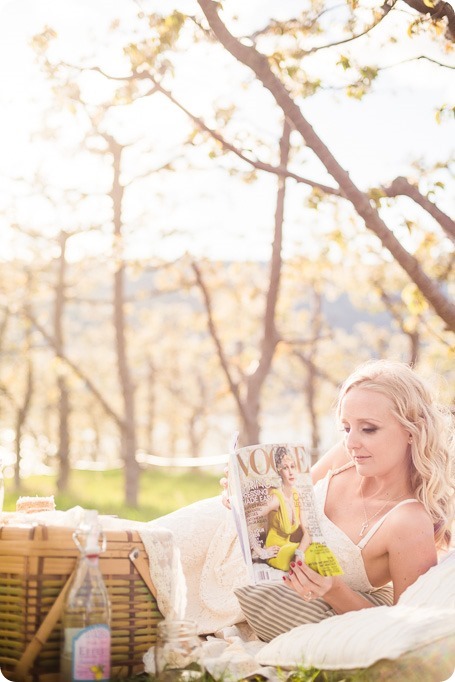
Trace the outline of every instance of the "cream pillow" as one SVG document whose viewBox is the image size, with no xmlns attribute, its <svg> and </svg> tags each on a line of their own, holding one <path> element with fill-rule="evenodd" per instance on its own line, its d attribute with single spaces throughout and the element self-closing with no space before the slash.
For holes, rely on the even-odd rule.
<svg viewBox="0 0 455 682">
<path fill-rule="evenodd" d="M 431 569 L 406 591 L 395 606 L 382 606 L 331 617 L 316 624 L 301 625 L 277 637 L 263 647 L 257 656 L 260 665 L 271 665 L 286 668 L 293 668 L 299 665 L 312 666 L 322 669 L 331 670 L 366 668 L 383 659 L 396 659 L 406 653 L 442 639 L 455 636 L 455 553 L 453 552 L 439 564 Z"/>
</svg>

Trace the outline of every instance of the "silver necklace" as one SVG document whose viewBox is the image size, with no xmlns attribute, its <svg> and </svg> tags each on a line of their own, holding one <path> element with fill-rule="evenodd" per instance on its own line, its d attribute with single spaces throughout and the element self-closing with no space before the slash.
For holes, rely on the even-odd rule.
<svg viewBox="0 0 455 682">
<path fill-rule="evenodd" d="M 360 489 L 365 520 L 360 530 L 359 537 L 363 537 L 372 520 L 380 514 L 390 502 L 397 501 L 403 497 L 404 497 L 405 493 L 399 496 L 386 501 L 382 507 L 370 517 L 367 516 L 364 498 L 362 485 L 363 481 L 363 477 L 360 484 Z"/>
</svg>

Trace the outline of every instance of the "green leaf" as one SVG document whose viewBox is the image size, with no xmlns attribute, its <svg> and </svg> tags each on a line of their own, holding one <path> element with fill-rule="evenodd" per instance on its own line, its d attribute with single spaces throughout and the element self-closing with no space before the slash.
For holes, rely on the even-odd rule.
<svg viewBox="0 0 455 682">
<path fill-rule="evenodd" d="M 347 69 L 351 68 L 351 64 L 349 58 L 344 55 L 340 55 L 340 57 L 337 63 L 337 65 L 341 65 L 344 70 L 349 70 Z"/>
</svg>

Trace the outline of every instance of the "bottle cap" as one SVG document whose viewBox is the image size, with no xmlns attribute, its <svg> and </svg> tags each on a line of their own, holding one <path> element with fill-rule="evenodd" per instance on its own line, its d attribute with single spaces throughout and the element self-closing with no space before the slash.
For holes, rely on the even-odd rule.
<svg viewBox="0 0 455 682">
<path fill-rule="evenodd" d="M 98 514 L 97 510 L 85 510 L 84 521 L 86 527 L 87 537 L 86 541 L 85 552 L 86 555 L 98 555 L 100 551 L 99 539 L 101 530 L 99 525 Z"/>
<path fill-rule="evenodd" d="M 87 556 L 98 556 L 105 548 L 105 538 L 99 522 L 97 510 L 84 510 L 82 518 L 73 536 L 75 542 L 82 553 Z M 102 546 L 100 546 L 100 539 L 102 539 Z"/>
</svg>

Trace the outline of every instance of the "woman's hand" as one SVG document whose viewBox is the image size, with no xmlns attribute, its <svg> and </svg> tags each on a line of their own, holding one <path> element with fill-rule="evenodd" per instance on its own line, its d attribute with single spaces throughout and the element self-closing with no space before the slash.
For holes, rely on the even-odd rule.
<svg viewBox="0 0 455 682">
<path fill-rule="evenodd" d="M 310 601 L 317 598 L 322 598 L 331 590 L 334 585 L 334 577 L 328 576 L 322 576 L 310 568 L 303 562 L 299 560 L 296 562 L 291 562 L 289 573 L 283 577 L 284 583 L 302 597 L 306 601 Z"/>
<path fill-rule="evenodd" d="M 228 473 L 229 475 L 228 467 L 225 467 L 224 472 L 225 476 L 222 477 L 219 482 L 223 489 L 221 493 L 221 499 L 222 503 L 227 509 L 231 509 L 229 498 L 228 489 Z"/>
</svg>

